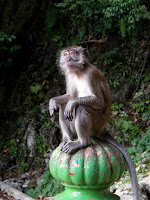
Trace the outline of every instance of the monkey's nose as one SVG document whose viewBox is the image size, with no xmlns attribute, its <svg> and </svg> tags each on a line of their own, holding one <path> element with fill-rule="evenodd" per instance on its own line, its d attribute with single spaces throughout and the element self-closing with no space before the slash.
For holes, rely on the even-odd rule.
<svg viewBox="0 0 150 200">
<path fill-rule="evenodd" d="M 69 55 L 67 58 L 67 61 L 71 61 L 71 57 Z"/>
</svg>

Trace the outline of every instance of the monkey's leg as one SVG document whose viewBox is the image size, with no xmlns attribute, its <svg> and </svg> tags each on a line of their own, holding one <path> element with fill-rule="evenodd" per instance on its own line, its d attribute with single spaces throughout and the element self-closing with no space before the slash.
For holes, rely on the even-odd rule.
<svg viewBox="0 0 150 200">
<path fill-rule="evenodd" d="M 59 124 L 61 129 L 62 135 L 62 141 L 59 146 L 59 148 L 61 151 L 64 145 L 65 144 L 69 141 L 71 140 L 71 136 L 70 135 L 71 131 L 69 126 L 69 122 L 67 122 L 67 121 L 64 117 L 64 111 L 66 104 L 62 104 L 61 106 L 60 104 L 59 111 Z"/>
<path fill-rule="evenodd" d="M 75 116 L 75 130 L 78 137 L 77 141 L 69 141 L 63 146 L 62 150 L 67 153 L 73 153 L 79 149 L 80 149 L 89 145 L 90 144 L 89 139 L 90 134 L 91 130 L 91 122 L 92 122 L 90 113 L 87 112 L 86 107 L 82 106 L 78 106 L 76 109 Z"/>
</svg>

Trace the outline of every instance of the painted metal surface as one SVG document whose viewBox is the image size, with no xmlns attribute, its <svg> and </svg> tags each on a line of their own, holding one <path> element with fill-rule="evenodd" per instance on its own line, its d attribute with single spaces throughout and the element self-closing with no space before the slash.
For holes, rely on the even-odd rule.
<svg viewBox="0 0 150 200">
<path fill-rule="evenodd" d="M 50 171 L 54 178 L 61 181 L 62 184 L 65 185 L 65 191 L 55 196 L 55 200 L 70 200 L 68 199 L 77 200 L 86 200 L 90 199 L 95 200 L 109 200 L 107 199 L 116 200 L 120 199 L 115 195 L 111 194 L 108 189 L 113 182 L 119 180 L 123 173 L 125 168 L 125 162 L 123 156 L 117 148 L 106 142 L 95 139 L 91 139 L 91 145 L 85 148 L 78 150 L 75 154 L 71 155 L 63 152 L 56 148 L 53 153 L 50 160 Z"/>
</svg>

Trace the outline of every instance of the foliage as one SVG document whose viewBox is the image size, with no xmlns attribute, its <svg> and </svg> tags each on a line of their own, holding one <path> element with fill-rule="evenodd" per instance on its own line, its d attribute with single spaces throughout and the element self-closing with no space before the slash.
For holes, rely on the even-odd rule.
<svg viewBox="0 0 150 200">
<path fill-rule="evenodd" d="M 7 146 L 10 146 L 10 153 L 13 159 L 15 159 L 17 163 L 18 167 L 18 174 L 21 174 L 22 173 L 28 169 L 28 162 L 27 164 L 24 160 L 24 157 L 23 156 L 25 148 L 24 150 L 19 148 L 19 146 L 16 140 L 15 139 L 14 137 L 12 140 L 11 138 L 11 140 L 7 142 Z"/>
<path fill-rule="evenodd" d="M 101 59 L 103 62 L 103 66 L 106 66 L 111 68 L 111 70 L 116 69 L 119 71 L 122 77 L 125 77 L 128 72 L 129 74 L 129 70 L 128 67 L 123 65 L 123 63 L 119 61 L 118 56 L 119 48 L 113 48 L 113 49 L 109 51 L 104 53 L 101 55 Z M 120 79 L 117 77 L 116 77 L 112 80 L 110 79 L 108 80 L 110 85 L 114 88 L 118 88 L 116 87 L 120 86 Z"/>
<path fill-rule="evenodd" d="M 116 34 L 116 29 L 124 38 L 126 34 L 127 34 L 132 37 L 134 36 L 136 31 L 138 31 L 137 27 L 141 23 L 143 19 L 150 19 L 150 15 L 145 6 L 141 3 L 141 5 L 139 0 L 125 0 L 127 1 L 119 0 L 112 0 L 100 1 L 102 0 L 94 1 L 95 0 L 84 1 L 76 0 L 78 1 L 72 0 L 64 0 L 64 2 L 62 3 L 57 3 L 56 6 L 63 9 L 64 14 L 67 16 L 69 15 L 70 19 L 71 20 L 73 25 L 75 25 L 75 26 L 71 28 L 74 29 L 75 35 L 79 34 L 78 35 L 79 40 L 82 40 L 84 35 L 88 32 L 91 37 L 95 34 L 100 33 L 107 33 L 107 32 Z M 80 27 L 84 27 L 84 29 L 80 29 Z"/>
<path fill-rule="evenodd" d="M 47 152 L 48 148 L 47 150 L 46 142 L 43 140 L 42 136 L 39 135 L 35 137 L 35 146 L 34 146 L 36 150 L 37 150 L 41 153 L 43 153 Z"/>
<path fill-rule="evenodd" d="M 110 29 L 113 26 L 117 28 L 118 26 L 120 29 L 120 30 L 122 37 L 125 37 L 126 33 L 130 36 L 134 36 L 134 34 L 138 26 L 142 19 L 146 19 L 144 18 L 150 19 L 150 13 L 149 13 L 144 5 L 140 5 L 140 1 L 138 0 L 125 0 L 127 1 L 121 0 L 109 0 L 109 4 L 110 3 L 105 10 L 103 10 L 105 20 L 106 19 L 105 23 L 106 29 L 109 23 L 110 24 L 109 27 Z"/>
<path fill-rule="evenodd" d="M 131 157 L 134 162 L 137 163 L 142 159 L 144 158 L 142 156 L 141 158 L 141 153 L 145 152 L 144 155 L 144 157 L 149 157 L 150 155 L 150 125 L 146 130 L 146 132 L 142 134 L 142 137 L 138 137 L 134 139 L 131 143 L 132 147 L 128 147 L 127 150 Z"/>
<path fill-rule="evenodd" d="M 111 105 L 113 106 L 111 107 L 113 112 L 118 111 L 120 111 L 123 106 L 123 104 L 119 104 L 115 103 Z"/>
<path fill-rule="evenodd" d="M 115 124 L 116 127 L 120 129 L 121 129 L 122 132 L 124 136 L 124 141 L 126 141 L 130 143 L 131 143 L 132 140 L 136 137 L 142 134 L 142 130 L 140 128 L 139 124 L 137 124 L 137 123 L 127 119 L 128 117 L 126 113 L 123 112 L 125 111 L 121 112 L 119 118 L 118 118 L 114 120 Z"/>
<path fill-rule="evenodd" d="M 28 195 L 33 198 L 37 198 L 39 196 L 53 196 L 63 191 L 64 189 L 64 188 L 60 183 L 59 181 L 55 180 L 52 176 L 49 171 L 46 171 L 43 175 L 41 179 L 42 179 L 42 181 L 35 189 L 31 189 L 27 191 L 27 195 Z"/>
<path fill-rule="evenodd" d="M 13 35 L 9 35 L 3 32 L 0 32 L 0 71 L 3 67 L 4 68 L 11 66 L 13 62 L 13 58 L 16 51 L 18 51 L 21 47 L 21 46 L 14 43 L 16 39 L 17 38 Z"/>
<path fill-rule="evenodd" d="M 76 44 L 77 43 L 83 39 L 86 33 L 89 33 L 90 37 L 91 35 L 92 37 L 93 33 L 98 33 L 102 31 L 103 29 L 103 21 L 102 12 L 105 6 L 106 8 L 107 4 L 107 0 L 106 2 L 102 1 L 97 1 L 95 2 L 94 0 L 86 1 L 65 0 L 63 3 L 57 3 L 56 6 L 60 8 L 62 8 L 63 11 L 65 16 L 69 16 L 70 20 L 71 27 L 70 27 L 72 30 L 72 36 L 74 36 L 74 40 L 71 42 Z M 83 27 L 85 28 L 80 28 Z"/>
<path fill-rule="evenodd" d="M 115 88 L 117 88 L 118 85 L 119 87 L 120 83 L 118 80 L 119 79 L 117 79 L 113 81 L 109 80 L 109 84 Z"/>
<path fill-rule="evenodd" d="M 27 171 L 28 167 L 28 163 L 24 162 L 19 162 L 18 167 L 18 174 L 22 174 L 23 172 Z"/>
<path fill-rule="evenodd" d="M 45 24 L 47 32 L 51 39 L 53 39 L 55 41 L 59 42 L 59 46 L 62 46 L 63 44 L 64 37 L 62 36 L 64 36 L 64 32 L 65 30 L 63 24 L 64 24 L 63 21 L 63 16 L 61 10 L 57 9 L 59 8 L 54 8 L 48 7 L 48 8 L 45 13 Z"/>
<path fill-rule="evenodd" d="M 50 122 L 44 122 L 44 126 L 47 127 L 51 127 L 52 126 Z"/>
<path fill-rule="evenodd" d="M 25 112 L 28 113 L 35 112 L 39 112 L 40 110 L 40 105 L 39 105 L 41 100 L 43 100 L 45 96 L 44 92 L 43 85 L 37 84 L 35 85 L 30 86 L 30 90 L 32 94 L 36 94 L 34 96 L 30 96 L 32 95 L 26 97 L 26 102 L 28 102 L 29 107 L 27 111 Z"/>
<path fill-rule="evenodd" d="M 56 122 L 55 121 L 51 121 L 51 120 L 49 116 L 49 112 L 45 112 L 43 116 L 43 118 L 44 124 L 42 124 L 46 127 L 52 127 L 56 126 Z"/>
<path fill-rule="evenodd" d="M 18 155 L 18 146 L 15 140 L 16 139 L 11 139 L 10 143 L 11 145 L 11 154 L 13 158 L 16 158 Z"/>
<path fill-rule="evenodd" d="M 118 48 L 114 48 L 114 49 L 110 51 L 103 54 L 102 53 L 101 59 L 105 60 L 104 61 L 103 64 L 105 65 L 103 66 L 113 64 L 115 59 L 115 57 L 117 54 L 119 50 Z"/>
<path fill-rule="evenodd" d="M 150 74 L 147 74 L 141 82 L 141 87 L 139 91 L 137 92 L 136 93 L 134 97 L 135 99 L 143 94 L 144 88 L 145 90 L 145 85 L 147 85 L 147 81 L 149 84 L 150 78 Z M 140 81 L 141 80 L 138 80 L 138 85 Z M 139 75 L 138 74 L 138 76 L 139 76 Z"/>
<path fill-rule="evenodd" d="M 150 100 L 146 100 L 148 101 L 140 101 L 137 103 L 132 104 L 132 106 L 136 111 L 136 113 L 141 113 L 142 116 L 141 117 L 142 120 L 144 121 L 148 119 L 150 120 L 150 112 L 149 114 L 150 108 Z"/>
<path fill-rule="evenodd" d="M 30 86 L 30 90 L 32 93 L 37 95 L 38 93 L 39 97 L 40 100 L 44 98 L 44 93 L 42 91 L 42 85 L 37 84 L 33 86 Z"/>
<path fill-rule="evenodd" d="M 145 152 L 150 152 L 150 126 L 146 128 L 146 131 L 141 140 L 139 140 L 138 148 L 140 148 L 142 152 L 147 151 Z"/>
<path fill-rule="evenodd" d="M 30 86 L 30 88 L 31 92 L 36 94 L 36 96 L 38 92 L 41 91 L 42 87 L 43 86 L 36 84 L 38 85 L 32 86 Z"/>
<path fill-rule="evenodd" d="M 120 137 L 117 137 L 117 140 L 123 144 L 129 146 L 127 150 L 131 157 L 134 163 L 138 163 L 143 158 L 141 155 L 144 151 L 144 157 L 146 157 L 150 156 L 150 112 L 149 114 L 150 106 L 150 100 L 145 101 L 145 100 L 140 99 L 135 101 L 135 98 L 133 98 L 133 102 L 130 103 L 129 107 L 125 108 L 122 104 L 116 104 L 116 103 L 112 105 L 112 111 L 114 114 L 115 118 L 111 119 L 114 121 L 112 121 L 115 127 L 120 133 Z M 144 79 L 147 80 L 147 79 L 148 78 Z"/>
<path fill-rule="evenodd" d="M 19 117 L 18 116 L 17 122 L 17 126 L 20 127 L 23 121 L 23 116 Z"/>
</svg>

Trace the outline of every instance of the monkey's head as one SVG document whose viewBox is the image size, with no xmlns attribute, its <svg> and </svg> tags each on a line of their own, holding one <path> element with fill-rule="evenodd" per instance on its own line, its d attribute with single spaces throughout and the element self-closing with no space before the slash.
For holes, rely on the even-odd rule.
<svg viewBox="0 0 150 200">
<path fill-rule="evenodd" d="M 84 48 L 83 48 L 80 46 L 72 46 L 70 47 L 69 47 L 61 51 L 59 62 L 59 65 L 63 72 L 65 72 L 78 71 L 84 68 L 86 61 L 87 63 L 88 50 Z"/>
</svg>

